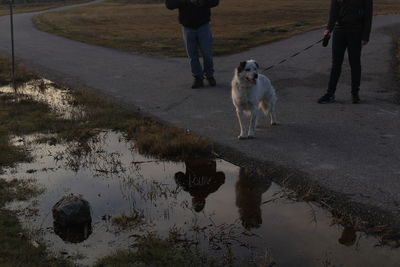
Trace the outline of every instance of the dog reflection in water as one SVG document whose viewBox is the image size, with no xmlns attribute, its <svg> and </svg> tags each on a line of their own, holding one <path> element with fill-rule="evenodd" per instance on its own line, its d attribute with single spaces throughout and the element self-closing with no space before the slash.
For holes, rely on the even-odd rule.
<svg viewBox="0 0 400 267">
<path fill-rule="evenodd" d="M 239 174 L 239 178 L 236 184 L 236 204 L 239 210 L 239 214 L 243 227 L 249 230 L 252 228 L 259 228 L 262 223 L 261 205 L 262 199 L 262 194 L 268 190 L 271 185 L 271 180 L 267 179 L 263 179 L 255 176 L 245 169 L 241 167 Z"/>
<path fill-rule="evenodd" d="M 185 161 L 186 173 L 180 172 L 175 173 L 175 181 L 184 191 L 189 192 L 192 197 L 192 207 L 196 212 L 200 212 L 204 209 L 206 201 L 207 196 L 212 193 L 216 192 L 225 181 L 225 176 L 223 172 L 216 172 L 216 164 L 215 160 L 205 159 L 192 159 Z"/>
</svg>

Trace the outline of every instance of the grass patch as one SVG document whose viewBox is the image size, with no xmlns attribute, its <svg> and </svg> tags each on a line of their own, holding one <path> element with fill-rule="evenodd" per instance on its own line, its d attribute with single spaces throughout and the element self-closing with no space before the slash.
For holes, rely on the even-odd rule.
<svg viewBox="0 0 400 267">
<path fill-rule="evenodd" d="M 165 126 L 158 124 L 152 122 L 152 123 L 142 126 L 132 128 L 128 131 L 129 135 L 135 139 L 135 144 L 141 154 L 152 156 L 159 158 L 172 160 L 176 159 L 181 160 L 196 157 L 211 157 L 212 145 L 207 139 L 195 135 L 182 129 Z"/>
<path fill-rule="evenodd" d="M 52 266 L 56 267 L 61 266 L 71 266 L 73 265 L 61 258 L 54 257 L 47 254 L 45 246 L 41 244 L 35 246 L 29 242 L 28 238 L 29 234 L 24 230 L 22 228 L 13 212 L 0 208 L 0 266 Z"/>
<path fill-rule="evenodd" d="M 182 31 L 177 18 L 177 10 L 173 11 L 167 10 L 164 4 L 159 1 L 144 0 L 131 2 L 127 1 L 112 1 L 65 11 L 42 14 L 34 17 L 34 22 L 39 29 L 80 41 L 113 48 L 150 55 L 165 56 L 185 56 L 182 38 Z M 249 0 L 245 2 L 238 0 L 225 0 L 220 2 L 220 5 L 212 10 L 212 29 L 215 43 L 214 50 L 216 55 L 231 54 L 317 28 L 321 27 L 326 24 L 328 15 L 329 1 L 309 0 Z M 400 13 L 400 2 L 391 0 L 379 0 L 374 2 L 375 14 Z"/>
<path fill-rule="evenodd" d="M 137 251 L 129 250 L 121 250 L 110 256 L 103 258 L 96 262 L 95 267 L 122 266 L 133 266 L 137 267 L 152 266 L 177 267 L 190 266 L 219 266 L 215 260 L 211 258 L 191 252 L 187 249 L 181 247 L 171 239 L 162 239 L 151 234 L 149 234 L 137 242 Z"/>
<path fill-rule="evenodd" d="M 7 181 L 0 179 L 0 206 L 3 206 L 8 202 L 15 200 L 20 200 L 18 201 L 26 200 L 40 193 L 40 190 L 34 187 L 32 183 L 32 181 L 22 180 L 15 180 Z"/>
<path fill-rule="evenodd" d="M 17 200 L 26 200 L 40 193 L 40 190 L 32 186 L 31 181 L 22 181 L 18 180 L 6 181 L 0 178 L 0 266 L 70 266 L 71 264 L 64 259 L 51 256 L 47 254 L 45 246 L 40 244 L 33 245 L 29 240 L 29 232 L 23 229 L 14 213 L 4 208 L 5 203 Z M 50 116 L 44 118 L 43 114 L 48 113 L 48 107 L 34 102 L 27 99 L 19 99 L 17 102 L 15 96 L 0 94 L 0 174 L 3 167 L 8 166 L 12 166 L 18 162 L 32 160 L 25 149 L 13 146 L 10 141 L 10 134 L 15 133 L 29 133 L 36 130 L 35 123 L 42 119 L 46 122 L 49 122 Z M 8 77 L 8 71 L 11 65 L 4 58 L 0 58 L 0 84 L 5 84 L 10 81 Z M 18 76 L 17 81 L 22 82 L 28 80 L 36 76 L 19 65 L 17 69 Z"/>
<path fill-rule="evenodd" d="M 45 246 L 37 243 L 34 246 L 29 240 L 29 233 L 22 228 L 14 212 L 4 209 L 4 205 L 8 202 L 16 200 L 26 200 L 40 193 L 41 191 L 31 185 L 30 181 L 22 181 L 18 180 L 6 181 L 0 178 L 0 261 L 0 266 L 71 266 L 71 264 L 62 258 L 53 257 L 47 254 Z"/>
<path fill-rule="evenodd" d="M 74 90 L 73 94 L 77 105 L 83 106 L 86 116 L 82 119 L 77 121 L 69 122 L 60 126 L 64 129 L 57 134 L 62 139 L 70 141 L 74 140 L 83 141 L 87 140 L 99 132 L 92 130 L 97 128 L 107 129 L 111 129 L 124 132 L 128 138 L 134 140 L 135 146 L 142 154 L 155 157 L 159 159 L 178 161 L 187 158 L 211 156 L 212 152 L 212 146 L 211 142 L 204 138 L 195 135 L 183 129 L 163 125 L 149 118 L 145 118 L 139 114 L 119 108 L 112 103 L 101 98 L 80 90 L 78 91 Z"/>
<path fill-rule="evenodd" d="M 98 133 L 98 129 L 110 129 L 125 132 L 128 138 L 135 140 L 135 145 L 141 153 L 162 159 L 173 160 L 180 160 L 185 158 L 211 156 L 212 144 L 204 138 L 192 134 L 184 129 L 171 127 L 160 124 L 151 119 L 145 118 L 138 114 L 118 107 L 111 102 L 82 90 L 70 91 L 74 99 L 72 105 L 82 107 L 84 116 L 73 120 L 64 119 L 53 112 L 48 105 L 36 102 L 25 96 L 10 94 L 0 94 L 0 147 L 4 153 L 0 153 L 1 165 L 10 165 L 14 162 L 18 162 L 29 159 L 29 155 L 23 153 L 20 148 L 13 147 L 9 142 L 9 135 L 24 135 L 38 132 L 46 134 L 57 135 L 48 139 L 44 138 L 40 140 L 55 143 L 65 141 L 73 141 L 84 142 Z M 0 61 L 5 67 L 0 70 L 0 85 L 9 82 L 6 74 L 9 67 L 4 59 Z M 30 72 L 21 67 L 17 71 L 20 81 L 24 81 L 36 76 Z"/>
<path fill-rule="evenodd" d="M 69 5 L 83 3 L 91 1 L 89 0 L 67 0 L 63 1 L 50 1 L 46 2 L 26 3 L 19 3 L 15 4 L 15 7 L 14 12 L 16 13 L 20 13 L 33 12 L 45 10 L 53 8 L 65 6 Z M 0 16 L 5 15 L 9 15 L 9 5 L 4 1 L 5 2 L 0 5 Z"/>
<path fill-rule="evenodd" d="M 0 57 L 0 86 L 6 85 L 11 83 L 11 75 L 12 65 L 10 61 L 2 57 Z M 17 62 L 15 72 L 15 81 L 16 85 L 19 85 L 23 83 L 37 78 L 37 76 L 32 72 L 23 67 L 19 64 Z"/>
<path fill-rule="evenodd" d="M 166 126 L 132 112 L 120 108 L 98 96 L 88 93 L 83 90 L 71 90 L 74 101 L 70 104 L 83 108 L 83 117 L 71 119 L 66 119 L 53 111 L 48 104 L 35 101 L 30 96 L 12 93 L 0 93 L 0 172 L 5 167 L 32 160 L 26 147 L 16 147 L 11 141 L 11 136 L 22 136 L 37 133 L 46 134 L 38 141 L 53 144 L 71 141 L 83 144 L 91 138 L 99 133 L 100 129 L 111 129 L 125 132 L 127 137 L 135 140 L 136 145 L 141 152 L 164 159 L 179 160 L 188 157 L 211 156 L 212 146 L 210 142 L 205 139 L 192 134 L 183 129 Z M 17 181 L 7 182 L 0 178 L 0 266 L 68 266 L 69 262 L 47 255 L 44 245 L 32 245 L 27 237 L 29 237 L 29 233 L 23 230 L 14 213 L 4 208 L 4 204 L 10 201 L 27 199 L 39 192 L 25 183 Z M 4 58 L 0 58 L 0 84 L 6 84 L 10 82 L 9 75 L 9 63 Z M 140 215 L 136 216 L 123 216 L 115 219 L 115 224 L 128 227 L 139 222 Z M 36 78 L 35 74 L 19 66 L 17 72 L 19 82 L 26 81 L 32 78 Z"/>
<path fill-rule="evenodd" d="M 48 133 L 60 132 L 60 134 L 64 134 L 70 130 L 68 127 L 72 127 L 74 125 L 72 122 L 61 119 L 56 114 L 52 113 L 49 107 L 45 104 L 36 102 L 29 98 L 12 94 L 0 94 L 0 146 L 1 150 L 0 155 L 0 169 L 5 166 L 12 166 L 17 163 L 31 160 L 29 153 L 22 147 L 17 147 L 11 144 L 10 137 L 13 135 L 25 135 L 35 133 L 37 132 Z M 79 127 L 77 124 L 75 127 Z"/>
</svg>

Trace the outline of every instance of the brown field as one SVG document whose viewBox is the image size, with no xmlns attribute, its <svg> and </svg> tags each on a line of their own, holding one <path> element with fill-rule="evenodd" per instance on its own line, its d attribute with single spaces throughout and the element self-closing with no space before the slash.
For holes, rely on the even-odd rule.
<svg viewBox="0 0 400 267">
<path fill-rule="evenodd" d="M 40 29 L 84 42 L 150 55 L 181 56 L 185 55 L 182 44 L 181 27 L 177 20 L 177 10 L 171 11 L 166 9 L 163 3 L 147 4 L 139 4 L 123 2 L 108 2 L 66 11 L 43 14 L 35 17 L 35 23 Z M 235 53 L 252 47 L 270 42 L 323 26 L 327 19 L 329 0 L 223 0 L 218 7 L 213 9 L 212 24 L 215 41 L 215 54 L 219 55 Z M 375 14 L 400 13 L 400 0 L 376 0 L 375 5 Z"/>
<path fill-rule="evenodd" d="M 58 7 L 75 4 L 91 1 L 89 0 L 70 0 L 68 1 L 54 2 L 40 3 L 20 4 L 16 4 L 14 12 L 17 13 L 34 12 L 36 11 L 45 10 Z M 0 16 L 9 14 L 9 5 L 7 4 L 1 4 L 0 7 Z"/>
</svg>

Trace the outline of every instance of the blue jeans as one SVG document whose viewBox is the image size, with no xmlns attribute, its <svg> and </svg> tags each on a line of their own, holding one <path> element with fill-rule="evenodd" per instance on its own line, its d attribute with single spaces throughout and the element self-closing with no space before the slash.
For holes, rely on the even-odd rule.
<svg viewBox="0 0 400 267">
<path fill-rule="evenodd" d="M 213 40 L 209 23 L 203 25 L 196 29 L 185 27 L 183 28 L 183 32 L 186 50 L 190 61 L 191 71 L 193 76 L 197 78 L 203 78 L 204 76 L 209 77 L 213 77 L 214 71 L 212 50 Z M 199 60 L 199 51 L 200 50 L 203 58 L 204 70 L 202 67 Z"/>
</svg>

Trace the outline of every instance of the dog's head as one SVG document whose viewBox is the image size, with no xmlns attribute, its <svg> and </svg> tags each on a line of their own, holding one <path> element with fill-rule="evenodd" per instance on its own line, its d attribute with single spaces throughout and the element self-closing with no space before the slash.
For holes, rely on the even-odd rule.
<svg viewBox="0 0 400 267">
<path fill-rule="evenodd" d="M 256 83 L 258 76 L 258 70 L 259 66 L 257 62 L 254 60 L 248 60 L 246 61 L 242 61 L 236 69 L 236 74 L 240 79 L 244 79 L 253 84 L 257 84 Z"/>
</svg>

